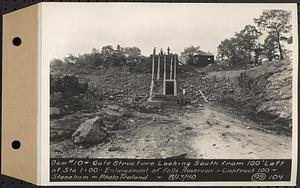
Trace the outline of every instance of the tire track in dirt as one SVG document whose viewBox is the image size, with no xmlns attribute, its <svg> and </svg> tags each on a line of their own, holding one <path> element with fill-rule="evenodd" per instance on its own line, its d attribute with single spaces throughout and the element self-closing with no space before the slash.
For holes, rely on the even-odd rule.
<svg viewBox="0 0 300 188">
<path fill-rule="evenodd" d="M 235 159 L 244 158 L 248 159 L 255 158 L 263 159 L 268 158 L 291 158 L 291 137 L 287 137 L 282 135 L 267 133 L 254 128 L 260 125 L 244 117 L 240 118 L 235 117 L 222 107 L 206 105 L 205 110 L 189 113 L 187 117 L 181 119 L 182 124 L 188 123 L 193 124 L 195 128 L 196 136 L 188 138 L 196 155 L 192 156 L 194 158 L 216 158 Z"/>
</svg>

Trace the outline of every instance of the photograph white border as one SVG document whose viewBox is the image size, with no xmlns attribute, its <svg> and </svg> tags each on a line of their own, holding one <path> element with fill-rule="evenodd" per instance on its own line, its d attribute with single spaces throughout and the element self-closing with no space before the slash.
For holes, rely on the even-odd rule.
<svg viewBox="0 0 300 188">
<path fill-rule="evenodd" d="M 214 182 L 99 182 L 50 182 L 50 173 L 49 175 L 50 167 L 50 137 L 49 124 L 50 120 L 49 116 L 50 96 L 49 97 L 50 89 L 50 83 L 49 76 L 50 70 L 48 62 L 43 62 L 42 60 L 45 53 L 43 49 L 43 41 L 47 36 L 43 36 L 43 26 L 48 23 L 42 22 L 43 10 L 43 6 L 50 6 L 55 3 L 38 3 L 39 13 L 39 58 L 39 67 L 40 71 L 39 73 L 40 79 L 38 89 L 39 87 L 39 120 L 39 132 L 40 134 L 38 138 L 39 147 L 38 158 L 38 185 L 51 186 L 63 185 L 68 186 L 72 185 L 81 186 L 122 186 L 295 186 L 296 184 L 297 167 L 298 127 L 298 72 L 298 30 L 297 3 L 268 3 L 267 6 L 272 6 L 289 7 L 292 11 L 292 23 L 293 45 L 293 84 L 292 111 L 293 115 L 292 136 L 292 158 L 291 181 L 287 182 L 280 182 L 276 181 L 266 182 L 240 182 L 236 181 L 232 182 L 222 182 L 218 181 Z M 95 5 L 100 6 L 107 3 L 90 3 L 91 7 Z M 60 3 L 61 7 L 72 3 Z M 267 5 L 264 3 L 259 3 L 258 6 Z M 222 3 L 208 3 L 211 4 L 216 4 L 220 5 Z M 250 4 L 243 3 L 242 5 L 246 6 Z M 79 6 L 82 3 L 75 3 Z M 232 3 L 237 5 L 239 3 Z"/>
</svg>

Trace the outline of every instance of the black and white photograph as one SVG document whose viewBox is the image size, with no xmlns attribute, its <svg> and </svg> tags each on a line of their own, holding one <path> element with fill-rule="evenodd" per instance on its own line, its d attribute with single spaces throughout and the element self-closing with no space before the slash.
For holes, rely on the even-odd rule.
<svg viewBox="0 0 300 188">
<path fill-rule="evenodd" d="M 95 4 L 65 3 L 45 3 L 42 10 L 42 63 L 49 66 L 49 136 L 50 158 L 113 158 L 136 159 L 293 159 L 293 140 L 296 135 L 295 112 L 295 82 L 297 78 L 297 63 L 298 59 L 296 24 L 297 19 L 294 5 L 280 4 L 164 3 L 99 3 Z"/>
</svg>

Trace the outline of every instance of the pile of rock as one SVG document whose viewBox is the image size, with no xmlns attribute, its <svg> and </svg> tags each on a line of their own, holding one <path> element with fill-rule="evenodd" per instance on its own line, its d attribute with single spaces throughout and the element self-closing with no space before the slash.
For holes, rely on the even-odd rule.
<svg viewBox="0 0 300 188">
<path fill-rule="evenodd" d="M 91 80 L 90 85 L 88 88 L 88 93 L 93 96 L 98 96 L 98 99 L 104 101 L 111 101 L 122 106 L 124 106 L 141 103 L 147 100 L 149 94 L 151 79 L 151 75 L 147 74 L 134 74 L 127 71 L 115 71 L 115 73 L 110 75 L 109 73 L 104 76 L 100 76 L 97 80 Z"/>
<path fill-rule="evenodd" d="M 185 97 L 187 101 L 193 104 L 204 103 L 205 101 L 201 94 L 200 89 L 209 101 L 217 101 L 221 100 L 225 97 L 223 96 L 232 95 L 239 95 L 240 91 L 239 83 L 238 81 L 238 77 L 231 78 L 227 77 L 225 77 L 219 78 L 215 76 L 211 76 L 201 77 L 197 74 L 191 74 L 187 75 L 181 75 L 178 79 L 178 86 L 179 88 L 177 92 L 182 93 L 183 88 L 185 91 Z"/>
</svg>

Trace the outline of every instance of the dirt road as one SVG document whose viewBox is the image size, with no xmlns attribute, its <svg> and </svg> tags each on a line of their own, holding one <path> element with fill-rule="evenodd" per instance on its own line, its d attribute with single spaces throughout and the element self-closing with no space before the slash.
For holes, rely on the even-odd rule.
<svg viewBox="0 0 300 188">
<path fill-rule="evenodd" d="M 126 120 L 129 126 L 128 130 L 118 130 L 107 142 L 87 148 L 75 146 L 67 151 L 64 156 L 65 157 L 115 158 L 165 158 L 177 156 L 177 157 L 196 158 L 222 158 L 235 159 L 247 158 L 245 159 L 256 158 L 260 159 L 269 158 L 291 158 L 291 137 L 287 137 L 283 135 L 279 135 L 269 132 L 257 130 L 258 124 L 248 119 L 242 115 L 233 113 L 230 109 L 214 105 L 206 105 L 202 107 L 195 107 L 189 106 L 184 109 L 176 109 L 170 110 L 164 115 L 135 112 L 130 119 Z M 72 141 L 68 140 L 63 142 L 69 146 L 65 148 L 71 148 Z M 62 143 L 55 143 L 51 147 L 61 147 Z"/>
</svg>

